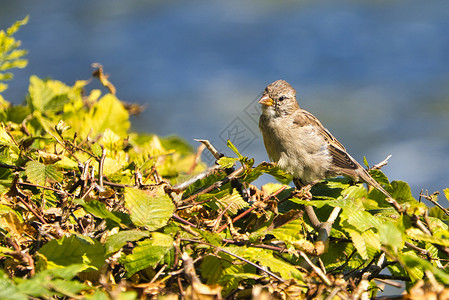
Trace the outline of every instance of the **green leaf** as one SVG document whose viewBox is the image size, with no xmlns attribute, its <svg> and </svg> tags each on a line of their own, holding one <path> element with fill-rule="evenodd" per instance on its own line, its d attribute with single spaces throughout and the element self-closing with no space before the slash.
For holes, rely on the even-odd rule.
<svg viewBox="0 0 449 300">
<path fill-rule="evenodd" d="M 4 272 L 3 270 L 0 270 L 0 299 L 22 300 L 28 300 L 29 298 L 26 294 L 21 291 L 20 291 L 19 287 L 12 282 Z"/>
<path fill-rule="evenodd" d="M 139 240 L 150 235 L 150 233 L 146 231 L 131 230 L 127 230 L 125 231 L 121 231 L 113 235 L 109 236 L 107 240 L 106 241 L 105 246 L 106 254 L 108 255 L 112 253 L 116 252 L 122 248 L 127 242 L 131 242 Z"/>
<path fill-rule="evenodd" d="M 378 228 L 382 225 L 382 220 L 379 218 L 373 216 L 369 213 L 364 211 L 353 211 L 347 212 L 347 211 L 341 216 L 345 216 L 345 220 L 350 224 L 356 228 L 361 232 L 363 232 L 370 228 Z"/>
<path fill-rule="evenodd" d="M 69 266 L 73 264 L 80 264 L 98 269 L 105 263 L 105 254 L 103 245 L 101 243 L 86 236 L 72 235 L 71 236 L 62 238 L 58 240 L 51 240 L 40 249 L 38 253 L 44 256 L 47 262 L 48 267 L 52 268 L 64 266 Z"/>
<path fill-rule="evenodd" d="M 28 22 L 28 16 L 21 20 L 16 22 L 10 27 L 5 31 L 0 29 L 0 81 L 5 81 L 13 79 L 13 74 L 9 72 L 3 72 L 10 69 L 15 68 L 23 68 L 27 65 L 28 61 L 22 57 L 27 54 L 27 51 L 22 49 L 17 49 L 21 45 L 20 41 L 16 41 L 12 35 L 15 34 L 20 27 Z M 7 89 L 8 85 L 4 83 L 0 82 L 0 93 Z M 4 98 L 0 97 L 0 101 Z"/>
<path fill-rule="evenodd" d="M 170 198 L 165 194 L 152 197 L 143 191 L 133 188 L 125 188 L 125 206 L 130 212 L 131 220 L 136 226 L 143 227 L 150 231 L 153 231 L 165 226 L 172 215 L 174 210 L 174 206 Z"/>
<path fill-rule="evenodd" d="M 99 158 L 102 157 L 103 150 L 100 145 L 99 143 L 93 143 L 91 147 L 91 150 L 93 154 Z"/>
<path fill-rule="evenodd" d="M 366 247 L 368 255 L 371 259 L 373 257 L 380 251 L 381 245 L 379 238 L 379 235 L 372 230 L 367 230 L 361 234 L 365 242 Z"/>
<path fill-rule="evenodd" d="M 384 220 L 384 222 L 379 228 L 378 226 L 380 240 L 383 245 L 387 245 L 391 247 L 396 251 L 402 248 L 404 243 L 403 233 L 399 229 L 397 225 L 396 225 L 392 222 L 388 220 Z"/>
<path fill-rule="evenodd" d="M 29 17 L 30 16 L 26 16 L 24 19 L 17 21 L 10 27 L 7 30 L 7 35 L 10 36 L 17 32 L 20 27 L 28 23 Z"/>
<path fill-rule="evenodd" d="M 39 162 L 35 161 L 31 161 L 26 164 L 25 173 L 27 177 L 31 182 L 43 185 L 48 181 L 61 182 L 63 178 L 62 172 L 57 169 L 54 165 L 45 165 Z"/>
<path fill-rule="evenodd" d="M 269 174 L 276 178 L 279 181 L 284 184 L 288 184 L 292 180 L 292 176 L 279 168 L 273 163 L 262 162 L 262 163 L 247 172 L 245 176 L 244 181 L 250 183 L 254 181 L 258 178 L 264 173 Z"/>
<path fill-rule="evenodd" d="M 362 258 L 362 259 L 366 260 L 369 258 L 365 241 L 364 237 L 358 232 L 358 231 L 347 228 L 345 228 L 345 231 L 348 232 L 352 240 L 355 247 Z"/>
<path fill-rule="evenodd" d="M 238 287 L 239 282 L 246 279 L 258 279 L 262 277 L 261 275 L 257 274 L 256 268 L 248 264 L 237 264 L 233 263 L 233 257 L 224 253 L 219 253 L 218 256 L 207 255 L 203 260 L 200 267 L 202 276 L 207 280 L 207 285 L 213 285 L 218 284 L 223 286 L 222 295 L 225 296 L 231 291 Z"/>
<path fill-rule="evenodd" d="M 411 201 L 416 201 L 413 196 L 411 192 L 410 186 L 405 182 L 401 181 L 394 181 L 390 183 L 394 191 L 391 192 L 391 196 L 399 202 L 401 203 Z"/>
<path fill-rule="evenodd" d="M 369 164 L 365 155 L 363 158 L 363 164 L 368 168 L 369 168 Z"/>
<path fill-rule="evenodd" d="M 387 176 L 380 170 L 375 169 L 371 169 L 369 172 L 369 173 L 376 181 L 382 185 L 390 186 L 389 185 L 389 180 Z"/>
<path fill-rule="evenodd" d="M 94 105 L 92 117 L 90 121 L 94 134 L 102 133 L 108 128 L 116 134 L 120 136 L 125 137 L 130 126 L 129 115 L 123 105 L 114 95 L 110 94 L 106 94 Z"/>
<path fill-rule="evenodd" d="M 42 113 L 45 113 L 49 111 L 55 111 L 62 110 L 64 104 L 68 103 L 69 101 L 67 94 L 70 88 L 66 85 L 59 81 L 51 80 L 45 81 L 34 75 L 30 77 L 29 96 L 28 103 L 32 111 L 38 111 Z"/>
<path fill-rule="evenodd" d="M 240 210 L 245 208 L 249 206 L 249 204 L 247 203 L 236 189 L 232 189 L 232 194 L 228 194 L 225 196 L 217 200 L 217 203 L 219 203 L 222 209 L 227 209 L 230 215 L 234 215 Z"/>
<path fill-rule="evenodd" d="M 447 239 L 447 237 L 440 238 L 435 236 L 431 236 L 426 234 L 423 234 L 420 230 L 415 228 L 411 228 L 406 231 L 407 234 L 410 238 L 435 244 L 447 247 L 449 247 L 449 239 Z"/>
<path fill-rule="evenodd" d="M 421 258 L 415 253 L 411 251 L 408 251 L 399 257 L 399 260 L 404 267 L 407 271 L 413 282 L 422 279 L 425 270 L 429 271 L 435 275 L 435 277 L 439 278 L 445 285 L 449 285 L 449 274 L 444 270 L 442 270 L 434 266 L 429 262 Z"/>
<path fill-rule="evenodd" d="M 447 188 L 443 190 L 446 198 L 449 202 L 449 188 Z"/>
<path fill-rule="evenodd" d="M 117 224 L 120 224 L 122 220 L 112 212 L 107 209 L 105 204 L 96 200 L 92 200 L 88 202 L 84 202 L 80 203 L 86 211 L 87 212 L 92 214 L 99 218 L 109 220 Z"/>
<path fill-rule="evenodd" d="M 264 249 L 240 247 L 227 247 L 222 249 L 224 249 L 230 252 L 243 257 L 253 262 L 257 262 L 261 265 L 269 268 L 272 272 L 279 273 L 283 279 L 291 279 L 293 278 L 301 280 L 303 276 L 301 272 L 295 268 L 295 266 L 280 259 L 273 257 L 272 251 Z"/>
<path fill-rule="evenodd" d="M 243 157 L 239 152 L 235 146 L 234 146 L 230 140 L 227 140 L 227 146 L 237 155 L 239 159 L 242 159 Z"/>
<path fill-rule="evenodd" d="M 120 260 L 123 264 L 128 273 L 128 277 L 139 271 L 149 267 L 155 268 L 159 263 L 163 263 L 165 257 L 171 249 L 173 251 L 173 238 L 167 235 L 156 232 L 152 232 L 151 235 L 151 239 L 147 239 L 141 242 L 138 242 L 136 247 L 133 249 L 133 253 Z"/>
<path fill-rule="evenodd" d="M 217 161 L 218 164 L 224 168 L 229 168 L 233 167 L 238 160 L 239 160 L 238 158 L 222 157 Z"/>
</svg>

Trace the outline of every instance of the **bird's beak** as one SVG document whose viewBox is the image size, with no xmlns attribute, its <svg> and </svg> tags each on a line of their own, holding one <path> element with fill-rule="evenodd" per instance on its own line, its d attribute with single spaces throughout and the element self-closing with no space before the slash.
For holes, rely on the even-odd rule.
<svg viewBox="0 0 449 300">
<path fill-rule="evenodd" d="M 275 103 L 274 102 L 268 95 L 263 95 L 258 102 L 259 103 L 267 106 L 271 106 Z"/>
</svg>

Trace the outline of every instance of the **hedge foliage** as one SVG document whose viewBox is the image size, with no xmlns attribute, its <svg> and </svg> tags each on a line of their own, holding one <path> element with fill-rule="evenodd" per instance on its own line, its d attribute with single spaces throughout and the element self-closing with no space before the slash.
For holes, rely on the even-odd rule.
<svg viewBox="0 0 449 300">
<path fill-rule="evenodd" d="M 448 212 L 443 208 L 430 208 L 414 198 L 407 183 L 389 180 L 377 167 L 369 171 L 399 203 L 403 211 L 399 214 L 379 192 L 343 178 L 336 178 L 316 185 L 311 191 L 313 198 L 286 185 L 292 178 L 269 163 L 254 164 L 254 160 L 243 156 L 228 142 L 236 157 L 224 157 L 215 152 L 217 163 L 208 169 L 199 159 L 201 150 L 213 152 L 213 144 L 202 141 L 209 148 L 200 147 L 197 152 L 181 138 L 134 133 L 130 129 L 130 114 L 134 108 L 117 99 L 112 85 L 98 65 L 95 74 L 109 92 L 88 88 L 89 80 L 80 80 L 71 85 L 55 80 L 31 76 L 25 103 L 14 106 L 0 96 L 0 299 L 54 298 L 69 299 L 127 299 L 146 298 L 177 299 L 178 295 L 190 299 L 252 298 L 259 299 L 331 298 L 352 299 L 373 297 L 387 284 L 405 284 L 408 297 L 439 295 L 447 295 L 449 246 Z M 12 35 L 28 20 L 24 19 L 0 34 L 0 92 L 8 88 L 4 81 L 12 78 L 9 69 L 26 66 L 25 52 Z M 260 188 L 251 184 L 264 173 L 275 181 Z M 435 203 L 437 195 L 424 195 Z M 318 226 L 310 219 L 315 215 L 320 222 Z"/>
</svg>

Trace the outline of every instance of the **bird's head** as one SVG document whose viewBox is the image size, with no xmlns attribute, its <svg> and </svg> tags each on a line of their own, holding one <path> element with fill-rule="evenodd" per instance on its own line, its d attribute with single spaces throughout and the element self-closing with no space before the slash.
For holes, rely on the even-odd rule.
<svg viewBox="0 0 449 300">
<path fill-rule="evenodd" d="M 282 116 L 290 114 L 300 107 L 299 106 L 296 100 L 296 91 L 290 84 L 283 80 L 277 80 L 266 87 L 264 91 L 262 96 L 258 102 L 262 105 L 263 114 L 270 114 L 276 116 Z"/>
</svg>

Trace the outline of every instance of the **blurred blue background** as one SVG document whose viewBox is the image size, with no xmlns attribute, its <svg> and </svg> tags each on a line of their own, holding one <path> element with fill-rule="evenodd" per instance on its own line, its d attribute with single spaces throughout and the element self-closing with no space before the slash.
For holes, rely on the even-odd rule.
<svg viewBox="0 0 449 300">
<path fill-rule="evenodd" d="M 210 139 L 221 151 L 229 153 L 223 140 L 229 137 L 244 155 L 255 158 L 257 163 L 268 159 L 257 127 L 258 98 L 267 84 L 278 79 L 285 79 L 297 89 L 301 106 L 316 115 L 322 122 L 346 147 L 360 163 L 365 155 L 371 165 L 380 162 L 389 154 L 393 155 L 384 171 L 390 179 L 398 179 L 408 181 L 416 198 L 423 187 L 431 192 L 449 187 L 449 4 L 448 0 L 424 1 L 273 1 L 262 0 L 190 1 L 147 1 L 139 0 L 117 1 L 106 0 L 48 1 L 2 0 L 0 4 L 0 28 L 5 29 L 17 20 L 30 15 L 29 24 L 20 29 L 16 36 L 29 51 L 27 69 L 13 71 L 16 76 L 3 96 L 14 104 L 24 101 L 30 74 L 53 78 L 71 84 L 80 79 L 88 79 L 92 71 L 90 64 L 97 61 L 103 65 L 121 100 L 145 105 L 147 109 L 133 120 L 133 130 L 163 135 L 178 134 L 195 145 L 194 138 Z M 261 182 L 273 180 L 267 176 Z"/>
</svg>

